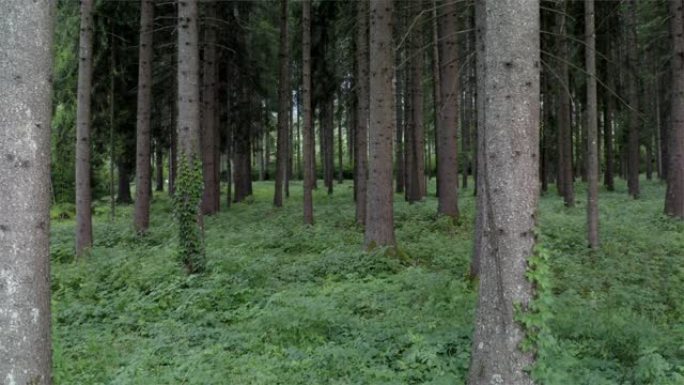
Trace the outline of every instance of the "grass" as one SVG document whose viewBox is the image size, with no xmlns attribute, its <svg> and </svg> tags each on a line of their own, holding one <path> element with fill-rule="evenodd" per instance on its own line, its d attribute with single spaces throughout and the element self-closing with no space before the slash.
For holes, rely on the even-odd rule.
<svg viewBox="0 0 684 385">
<path fill-rule="evenodd" d="M 353 221 L 352 184 L 347 181 L 328 197 L 322 189 L 315 193 L 315 226 L 306 229 L 301 223 L 301 185 L 293 184 L 293 195 L 280 210 L 271 206 L 272 183 L 254 183 L 255 197 L 205 220 L 208 273 L 186 277 L 175 254 L 176 235 L 169 199 L 163 194 L 155 196 L 150 234 L 139 238 L 132 229 L 131 207 L 118 206 L 116 220 L 110 221 L 106 202 L 96 204 L 94 228 L 95 244 L 89 257 L 74 261 L 72 252 L 74 225 L 69 205 L 53 208 L 52 242 L 53 336 L 56 384 L 332 384 L 464 384 L 467 374 L 476 292 L 466 277 L 472 246 L 474 203 L 471 190 L 463 191 L 460 201 L 463 217 L 457 224 L 436 215 L 436 198 L 409 206 L 397 195 L 394 220 L 401 251 L 395 258 L 381 253 L 362 253 L 363 232 Z M 577 208 L 567 209 L 552 191 L 541 199 L 541 240 L 550 253 L 553 293 L 549 328 L 552 332 L 539 359 L 540 384 L 627 384 L 684 385 L 684 225 L 661 215 L 664 186 L 644 180 L 642 200 L 631 201 L 620 183 L 617 191 L 600 193 L 602 249 L 598 254 L 587 251 L 584 240 L 584 196 L 579 185 Z"/>
</svg>

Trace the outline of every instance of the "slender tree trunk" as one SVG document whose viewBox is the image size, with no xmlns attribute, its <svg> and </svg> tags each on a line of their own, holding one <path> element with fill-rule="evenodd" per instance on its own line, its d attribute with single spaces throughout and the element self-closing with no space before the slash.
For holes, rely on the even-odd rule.
<svg viewBox="0 0 684 385">
<path fill-rule="evenodd" d="M 115 197 L 116 193 L 115 186 L 115 143 L 114 136 L 115 114 L 115 97 L 116 48 L 114 33 L 114 25 L 113 21 L 110 21 L 110 35 L 109 39 L 110 45 L 110 72 L 109 77 L 110 85 L 108 98 L 109 106 L 108 116 L 109 132 L 109 174 L 110 212 L 110 219 L 114 221 L 116 214 L 116 204 Z"/>
<path fill-rule="evenodd" d="M 313 132 L 312 117 L 311 60 L 311 0 L 303 0 L 302 5 L 302 96 L 302 105 L 304 125 L 303 130 L 303 139 L 304 143 L 303 154 L 304 161 L 303 200 L 303 209 L 304 223 L 308 225 L 313 225 L 313 198 L 312 193 L 314 177 L 312 161 L 314 160 L 313 151 Z"/>
<path fill-rule="evenodd" d="M 339 102 L 338 111 L 339 111 L 338 116 L 338 123 L 337 121 L 338 127 L 338 183 L 342 184 L 344 180 L 343 155 L 343 145 L 342 124 L 343 108 L 342 97 L 338 98 Z"/>
<path fill-rule="evenodd" d="M 459 217 L 458 200 L 458 169 L 457 138 L 459 115 L 458 106 L 460 90 L 458 67 L 458 50 L 457 31 L 458 23 L 457 4 L 451 1 L 440 2 L 441 10 L 438 20 L 439 51 L 440 93 L 438 112 L 438 126 L 437 124 L 439 146 L 435 146 L 437 150 L 438 186 L 438 212 L 455 218 Z"/>
<path fill-rule="evenodd" d="M 410 41 L 409 65 L 410 69 L 410 83 L 406 86 L 410 87 L 411 111 L 410 117 L 411 121 L 407 135 L 409 136 L 407 157 L 408 177 L 407 184 L 408 202 L 420 201 L 425 194 L 425 164 L 423 114 L 423 94 L 422 77 L 423 67 L 422 32 L 423 17 L 420 16 L 423 5 L 423 0 L 415 0 L 410 3 L 411 14 L 415 15 L 415 22 L 409 37 Z"/>
<path fill-rule="evenodd" d="M 587 77 L 587 105 L 586 114 L 587 120 L 586 124 L 587 130 L 587 179 L 588 183 L 587 188 L 587 234 L 589 247 L 596 250 L 599 246 L 598 190 L 599 168 L 598 139 L 597 93 L 596 74 L 596 62 L 595 21 L 594 0 L 585 0 L 585 54 Z"/>
<path fill-rule="evenodd" d="M 439 135 L 441 134 L 440 121 L 440 109 L 443 104 L 441 96 L 441 84 L 440 63 L 442 56 L 440 52 L 439 29 L 438 15 L 443 12 L 438 12 L 437 0 L 431 0 L 432 51 L 432 66 L 433 98 L 432 102 L 433 112 L 433 133 L 435 160 L 436 191 L 434 196 L 439 197 L 440 193 L 439 160 L 440 151 L 439 148 Z M 432 173 L 430 146 L 429 136 L 427 140 L 428 153 L 426 158 L 428 171 L 426 186 L 426 190 Z M 456 93 L 457 99 L 453 101 L 454 105 L 458 111 L 458 104 L 460 101 Z M 449 36 L 450 39 L 455 39 L 457 36 Z M 458 180 L 456 177 L 456 185 L 458 188 Z M 459 75 L 458 69 L 455 76 Z M 441 209 L 438 205 L 438 213 Z M 458 45 L 456 45 L 456 52 L 458 49 Z M 457 51 L 455 57 L 459 56 Z M 458 175 L 458 168 L 455 173 Z M 452 5 L 450 1 L 447 5 Z M 454 64 L 456 68 L 459 66 Z"/>
<path fill-rule="evenodd" d="M 52 45 L 56 2 L 29 2 L 22 0 L 10 0 L 3 3 L 0 27 L 0 51 L 3 55 L 0 80 L 0 152 L 2 156 L 0 163 L 0 241 L 0 357 L 0 379 L 6 384 L 23 384 L 52 385 L 51 368 L 51 356 L 50 255 L 49 251 L 50 223 L 49 213 L 51 200 L 50 181 L 50 138 L 53 49 Z"/>
<path fill-rule="evenodd" d="M 369 120 L 369 46 L 369 4 L 368 0 L 357 1 L 357 29 L 356 33 L 357 75 L 356 89 L 357 103 L 357 120 L 355 138 L 356 139 L 355 152 L 356 159 L 355 166 L 356 218 L 356 222 L 360 224 L 364 224 L 367 218 L 366 211 L 367 207 L 368 161 L 367 157 L 368 151 L 368 145 L 367 140 Z"/>
<path fill-rule="evenodd" d="M 367 198 L 368 207 L 367 212 L 365 234 L 365 245 L 368 250 L 378 246 L 395 246 L 395 242 L 393 219 L 393 153 L 392 148 L 395 120 L 393 101 L 393 71 L 392 14 L 393 2 L 389 0 L 372 0 L 370 5 L 369 50 L 370 54 L 369 69 L 369 93 L 370 97 L 369 110 L 369 135 L 370 153 Z"/>
<path fill-rule="evenodd" d="M 157 140 L 156 149 L 155 159 L 156 165 L 155 164 L 156 172 L 156 186 L 155 190 L 159 192 L 164 191 L 164 180 L 163 157 L 163 146 Z"/>
<path fill-rule="evenodd" d="M 331 97 L 323 103 L 322 108 L 326 113 L 321 115 L 321 128 L 323 131 L 322 135 L 324 138 L 324 145 L 321 150 L 324 162 L 324 183 L 327 188 L 327 192 L 329 195 L 333 193 L 334 179 L 334 155 L 333 151 L 334 147 L 334 98 Z"/>
<path fill-rule="evenodd" d="M 283 203 L 283 183 L 286 178 L 288 153 L 287 149 L 288 135 L 288 123 L 289 119 L 288 110 L 290 96 L 289 71 L 289 49 L 288 26 L 288 0 L 280 0 L 280 31 L 279 54 L 279 79 L 278 90 L 279 104 L 278 115 L 276 169 L 275 182 L 274 206 L 281 207 Z"/>
<path fill-rule="evenodd" d="M 217 177 L 217 170 L 220 166 L 217 160 L 219 137 L 216 124 L 217 110 L 216 106 L 217 96 L 217 66 L 216 49 L 217 35 L 215 23 L 216 13 L 216 3 L 207 1 L 204 5 L 205 10 L 203 48 L 202 67 L 201 109 L 201 145 L 202 165 L 204 186 L 201 207 L 202 214 L 209 215 L 219 212 L 220 188 L 220 183 Z"/>
<path fill-rule="evenodd" d="M 604 185 L 608 191 L 614 191 L 614 165 L 613 132 L 614 122 L 615 100 L 610 91 L 605 91 L 605 104 L 604 138 L 604 152 L 605 160 Z M 606 85 L 609 90 L 615 90 L 615 81 L 614 83 L 615 74 L 610 71 L 610 63 L 605 63 L 608 67 Z M 611 60 L 615 61 L 615 48 L 611 42 L 609 50 Z"/>
<path fill-rule="evenodd" d="M 558 150 L 559 154 L 558 158 L 560 164 L 559 168 L 560 174 L 558 179 L 559 189 L 563 196 L 566 207 L 574 207 L 575 203 L 572 148 L 573 147 L 572 132 L 569 87 L 569 74 L 567 61 L 569 61 L 567 38 L 560 37 L 560 59 L 559 66 L 560 84 L 558 88 L 559 94 L 558 129 L 559 135 Z M 565 15 L 567 8 L 565 1 L 561 5 L 560 13 L 557 16 L 557 22 L 559 26 L 559 35 L 564 36 L 567 32 L 567 19 Z"/>
<path fill-rule="evenodd" d="M 476 1 L 474 8 L 474 17 L 476 61 L 475 73 L 476 77 L 475 92 L 476 96 L 475 105 L 477 113 L 474 146 L 474 194 L 476 198 L 475 237 L 473 244 L 473 250 L 470 267 L 470 275 L 471 279 L 479 278 L 480 274 L 484 250 L 483 243 L 484 232 L 488 225 L 488 220 L 484 208 L 488 206 L 487 195 L 482 193 L 484 189 L 483 171 L 484 161 L 483 156 L 484 152 L 485 102 L 484 98 L 485 92 L 484 88 L 485 82 L 484 76 L 485 72 L 485 34 L 486 30 L 485 17 L 485 1 Z"/>
<path fill-rule="evenodd" d="M 141 0 L 140 19 L 140 32 L 139 57 L 137 110 L 136 161 L 136 196 L 134 218 L 134 227 L 138 233 L 145 233 L 149 227 L 150 205 L 150 187 L 151 176 L 150 170 L 151 142 L 150 137 L 152 74 L 153 41 L 154 19 L 154 2 L 150 0 Z"/>
<path fill-rule="evenodd" d="M 77 113 L 76 154 L 76 254 L 80 256 L 92 246 L 91 190 L 90 173 L 91 167 L 90 163 L 91 151 L 90 136 L 91 126 L 91 103 L 93 44 L 93 0 L 82 0 L 80 8 L 81 22 L 79 44 L 78 97 Z"/>
<path fill-rule="evenodd" d="M 627 9 L 625 15 L 627 31 L 626 43 L 629 68 L 628 80 L 627 82 L 629 103 L 630 107 L 629 112 L 628 148 L 627 163 L 627 178 L 629 194 L 635 199 L 638 199 L 640 193 L 639 188 L 639 168 L 640 160 L 639 147 L 640 124 L 638 84 L 637 69 L 638 65 L 637 50 L 637 31 L 636 0 L 630 0 L 627 4 Z"/>
<path fill-rule="evenodd" d="M 665 200 L 665 214 L 684 220 L 684 35 L 684 12 L 681 0 L 670 0 L 670 25 L 673 42 L 672 72 L 673 86 L 671 98 L 671 119 L 672 125 L 670 133 L 669 156 L 669 162 L 667 182 L 667 190 Z"/>
</svg>

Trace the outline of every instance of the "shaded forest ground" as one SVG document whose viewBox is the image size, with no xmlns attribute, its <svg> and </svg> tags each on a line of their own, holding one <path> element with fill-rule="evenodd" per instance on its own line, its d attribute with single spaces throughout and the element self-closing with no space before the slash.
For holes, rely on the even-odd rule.
<svg viewBox="0 0 684 385">
<path fill-rule="evenodd" d="M 456 224 L 436 215 L 436 198 L 410 206 L 397 196 L 395 226 L 402 252 L 395 256 L 361 253 L 362 232 L 355 224 L 350 181 L 346 182 L 329 198 L 321 188 L 315 194 L 315 227 L 307 229 L 301 223 L 301 185 L 293 185 L 293 195 L 279 211 L 271 206 L 272 183 L 255 183 L 255 197 L 213 217 L 205 218 L 208 272 L 200 276 L 185 276 L 174 254 L 176 235 L 169 198 L 164 194 L 155 197 L 150 235 L 140 239 L 132 230 L 131 207 L 119 206 L 115 223 L 109 220 L 107 202 L 97 202 L 93 254 L 81 261 L 73 262 L 73 220 L 52 220 L 52 271 L 55 379 L 57 384 L 393 384 L 463 384 L 467 371 L 476 296 L 467 274 L 472 245 L 474 202 L 470 188 L 461 195 L 462 220 Z M 554 191 L 541 198 L 541 241 L 549 253 L 551 296 L 549 318 L 551 336 L 544 337 L 538 372 L 546 384 L 631 384 L 684 385 L 684 226 L 661 215 L 664 185 L 643 181 L 642 200 L 631 201 L 621 180 L 615 193 L 601 192 L 602 252 L 592 256 L 585 246 L 585 193 L 579 185 L 577 208 L 566 209 Z M 70 207 L 53 207 L 55 219 Z"/>
</svg>

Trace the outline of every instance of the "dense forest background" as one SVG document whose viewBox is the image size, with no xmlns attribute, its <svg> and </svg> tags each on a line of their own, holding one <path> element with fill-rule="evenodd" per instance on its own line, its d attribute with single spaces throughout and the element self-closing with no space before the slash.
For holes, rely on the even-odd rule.
<svg viewBox="0 0 684 385">
<path fill-rule="evenodd" d="M 336 1 L 316 0 L 45 1 L 39 5 L 13 2 L 0 27 L 0 51 L 10 62 L 0 116 L 13 116 L 34 105 L 44 119 L 23 131 L 45 138 L 28 145 L 9 130 L 0 134 L 0 196 L 12 198 L 0 214 L 0 241 L 8 256 L 0 259 L 0 355 L 12 356 L 0 365 L 0 381 L 34 384 L 499 384 L 684 385 L 684 9 L 682 0 L 405 0 Z M 21 47 L 34 56 L 35 69 L 20 63 Z M 23 82 L 36 81 L 26 101 L 21 97 Z"/>
</svg>

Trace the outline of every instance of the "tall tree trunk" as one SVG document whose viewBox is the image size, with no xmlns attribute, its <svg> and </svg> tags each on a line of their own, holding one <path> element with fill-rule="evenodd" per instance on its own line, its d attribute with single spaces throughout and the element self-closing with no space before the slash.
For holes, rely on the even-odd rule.
<svg viewBox="0 0 684 385">
<path fill-rule="evenodd" d="M 308 225 L 313 225 L 313 196 L 312 192 L 314 177 L 314 167 L 312 163 L 314 160 L 313 149 L 313 145 L 312 104 L 311 71 L 311 0 L 303 0 L 302 5 L 302 108 L 304 124 L 303 131 L 303 139 L 304 143 L 303 150 L 304 165 L 303 196 L 303 211 L 304 223 Z"/>
<path fill-rule="evenodd" d="M 325 113 L 321 115 L 321 128 L 323 131 L 322 135 L 324 138 L 324 145 L 321 150 L 324 162 L 324 183 L 327 188 L 327 192 L 329 195 L 333 193 L 334 177 L 334 125 L 334 98 L 331 97 L 322 104 L 322 108 Z"/>
<path fill-rule="evenodd" d="M 156 165 L 155 163 L 156 175 L 155 173 L 156 179 L 156 186 L 155 190 L 159 192 L 164 191 L 164 180 L 163 157 L 163 146 L 157 141 L 155 149 L 156 150 L 155 159 Z"/>
<path fill-rule="evenodd" d="M 91 153 L 90 135 L 91 127 L 91 100 L 93 48 L 93 0 L 82 0 L 80 8 L 81 21 L 79 43 L 78 98 L 77 111 L 76 155 L 76 254 L 80 256 L 92 246 L 91 183 L 90 179 L 91 167 L 90 163 Z"/>
<path fill-rule="evenodd" d="M 638 50 L 637 41 L 637 31 L 636 0 L 630 0 L 627 4 L 627 9 L 625 14 L 627 33 L 626 40 L 629 71 L 627 85 L 628 89 L 629 113 L 629 121 L 627 159 L 627 178 L 629 194 L 636 200 L 639 196 L 640 192 L 639 183 L 640 147 L 640 127 L 638 83 L 638 61 L 637 54 Z"/>
<path fill-rule="evenodd" d="M 410 1 L 411 14 L 416 15 L 413 27 L 409 37 L 410 44 L 409 59 L 410 82 L 407 86 L 410 90 L 409 95 L 411 106 L 410 123 L 407 127 L 407 164 L 408 171 L 407 188 L 408 202 L 420 201 L 425 194 L 425 163 L 423 115 L 423 102 L 422 77 L 423 67 L 422 32 L 423 17 L 421 15 L 423 0 Z"/>
<path fill-rule="evenodd" d="M 115 141 L 114 137 L 115 115 L 115 102 L 116 68 L 116 50 L 114 26 L 114 22 L 110 20 L 110 35 L 109 39 L 110 47 L 110 58 L 109 89 L 108 101 L 109 105 L 108 117 L 109 133 L 109 176 L 110 214 L 110 218 L 113 222 L 116 216 L 115 185 Z"/>
<path fill-rule="evenodd" d="M 250 127 L 252 123 L 250 90 L 246 82 L 245 76 L 240 76 L 238 111 L 238 119 L 235 126 L 233 159 L 234 169 L 233 178 L 235 191 L 234 194 L 234 202 L 241 202 L 250 195 L 251 185 L 251 159 L 250 154 L 251 142 Z"/>
<path fill-rule="evenodd" d="M 487 195 L 479 192 L 484 191 L 484 173 L 482 169 L 484 162 L 482 158 L 484 154 L 485 101 L 484 97 L 485 93 L 484 87 L 485 83 L 485 34 L 486 30 L 485 17 L 485 1 L 476 1 L 474 7 L 474 16 L 476 65 L 475 69 L 476 81 L 474 89 L 475 95 L 476 125 L 473 150 L 474 176 L 474 193 L 476 200 L 475 236 L 469 274 L 471 278 L 479 278 L 484 251 L 483 242 L 483 235 L 488 222 L 484 208 L 488 206 Z"/>
<path fill-rule="evenodd" d="M 278 114 L 276 169 L 275 182 L 274 206 L 281 207 L 283 203 L 283 183 L 286 178 L 288 154 L 288 126 L 289 116 L 288 112 L 290 95 L 289 56 L 288 19 L 288 0 L 280 0 L 280 30 L 279 53 L 279 72 L 278 95 L 279 99 Z"/>
<path fill-rule="evenodd" d="M 485 105 L 483 113 L 484 126 L 480 132 L 484 137 L 485 155 L 481 167 L 483 184 L 481 194 L 488 197 L 485 206 L 478 206 L 488 219 L 480 239 L 482 251 L 480 287 L 468 385 L 514 384 L 519 385 L 533 384 L 528 369 L 535 360 L 532 352 L 523 352 L 520 346 L 526 334 L 524 327 L 516 320 L 516 305 L 526 310 L 533 299 L 534 291 L 532 284 L 527 278 L 528 259 L 534 254 L 536 218 L 539 193 L 538 161 L 539 141 L 539 66 L 540 62 L 539 29 L 539 0 L 484 0 L 477 11 L 484 11 L 478 19 L 483 22 L 484 64 L 485 72 L 482 76 Z M 513 97 L 517 103 L 510 103 Z"/>
<path fill-rule="evenodd" d="M 0 378 L 5 384 L 52 385 L 51 368 L 51 354 L 50 257 L 49 248 L 51 191 L 50 186 L 50 139 L 53 48 L 52 50 L 55 2 L 29 2 L 22 0 L 11 0 L 3 3 L 3 20 L 0 25 L 0 50 L 3 54 L 0 100 L 0 151 L 2 158 L 0 166 L 0 238 L 0 338 Z"/>
<path fill-rule="evenodd" d="M 574 179 L 572 149 L 573 145 L 572 134 L 569 87 L 569 73 L 567 61 L 569 60 L 567 39 L 564 37 L 567 32 L 567 19 L 565 15 L 567 8 L 566 1 L 562 1 L 560 9 L 561 13 L 557 14 L 557 25 L 559 26 L 560 42 L 560 50 L 559 68 L 560 84 L 558 88 L 559 94 L 558 129 L 558 147 L 559 173 L 558 182 L 559 192 L 563 195 L 565 207 L 574 207 L 575 202 L 574 185 Z"/>
<path fill-rule="evenodd" d="M 154 2 L 150 0 L 141 0 L 140 19 L 139 59 L 138 82 L 137 109 L 136 162 L 136 196 L 134 214 L 134 227 L 138 233 L 145 233 L 149 227 L 150 205 L 150 183 L 151 179 L 150 166 L 151 151 L 150 128 L 151 115 L 152 67 L 154 19 Z"/>
<path fill-rule="evenodd" d="M 356 202 L 356 222 L 362 224 L 366 223 L 368 171 L 368 145 L 367 140 L 369 120 L 369 53 L 369 0 L 357 1 L 356 57 L 357 65 L 356 93 L 357 101 L 357 120 L 355 138 L 355 180 Z"/>
<path fill-rule="evenodd" d="M 178 184 L 176 202 L 180 202 L 177 209 L 182 211 L 178 216 L 181 254 L 187 273 L 194 273 L 202 270 L 204 253 L 202 245 L 202 212 L 200 208 L 201 195 L 195 196 L 197 188 L 202 189 L 202 181 L 195 176 L 202 164 L 199 152 L 200 145 L 200 77 L 198 14 L 198 0 L 180 0 L 178 8 L 178 66 L 177 70 L 178 86 L 178 107 L 177 130 L 179 157 L 179 180 L 183 182 Z"/>
<path fill-rule="evenodd" d="M 458 200 L 458 169 L 457 138 L 459 115 L 458 107 L 460 91 L 458 65 L 458 51 L 457 32 L 458 22 L 457 5 L 452 1 L 440 2 L 441 10 L 438 20 L 438 36 L 440 84 L 440 95 L 438 111 L 438 124 L 436 128 L 438 132 L 437 160 L 438 176 L 438 212 L 455 218 L 459 217 Z"/>
<path fill-rule="evenodd" d="M 393 153 L 392 149 L 395 120 L 395 115 L 393 103 L 393 69 L 392 16 L 393 2 L 389 0 L 372 0 L 370 5 L 369 50 L 369 93 L 370 97 L 369 110 L 369 151 L 372 155 L 369 159 L 368 167 L 367 212 L 365 234 L 365 245 L 368 250 L 378 246 L 395 246 L 393 211 Z"/>
<path fill-rule="evenodd" d="M 665 200 L 665 214 L 684 220 L 684 35 L 684 12 L 681 0 L 670 0 L 670 25 L 673 42 L 672 72 L 673 86 L 671 98 L 671 119 L 672 125 L 670 133 L 669 156 L 669 162 L 667 182 L 667 190 Z"/>
<path fill-rule="evenodd" d="M 403 141 L 404 137 L 404 94 L 406 87 L 404 73 L 406 72 L 402 63 L 402 55 L 405 45 L 402 45 L 397 48 L 395 56 L 395 111 L 396 117 L 395 160 L 395 173 L 396 185 L 395 189 L 396 193 L 404 193 L 405 183 L 405 172 L 404 145 Z M 395 32 L 395 40 L 402 41 L 404 32 L 403 27 L 404 13 L 399 2 L 394 10 Z"/>
<path fill-rule="evenodd" d="M 587 161 L 587 234 L 589 247 L 596 250 L 599 246 L 599 241 L 598 192 L 599 166 L 598 141 L 598 129 L 596 69 L 595 54 L 596 47 L 595 34 L 595 21 L 594 0 L 585 0 L 585 54 L 587 77 L 587 99 L 586 114 L 587 120 L 586 124 L 587 130 L 587 149 L 586 153 Z"/>
<path fill-rule="evenodd" d="M 614 191 L 614 164 L 613 133 L 614 121 L 615 99 L 609 90 L 615 90 L 615 81 L 614 83 L 615 74 L 609 69 L 611 68 L 610 63 L 606 63 L 607 69 L 608 67 L 606 85 L 608 90 L 605 91 L 604 113 L 605 117 L 604 124 L 604 152 L 605 160 L 604 185 L 608 191 Z M 613 44 L 609 42 L 610 46 L 609 50 L 611 61 L 615 61 L 615 48 Z"/>
<path fill-rule="evenodd" d="M 344 182 L 343 149 L 343 132 L 342 128 L 343 122 L 342 115 L 343 117 L 343 106 L 342 97 L 338 98 L 339 102 L 338 109 L 338 123 L 337 121 L 338 129 L 338 183 L 341 184 Z"/>
<path fill-rule="evenodd" d="M 210 215 L 219 211 L 220 205 L 220 182 L 217 177 L 219 165 L 217 158 L 219 138 L 216 122 L 217 118 L 217 110 L 216 106 L 217 96 L 217 66 L 216 50 L 217 36 L 215 23 L 216 13 L 216 3 L 207 1 L 204 5 L 205 10 L 202 66 L 201 115 L 201 145 L 202 165 L 204 186 L 201 206 L 201 210 L 204 215 Z"/>
</svg>

